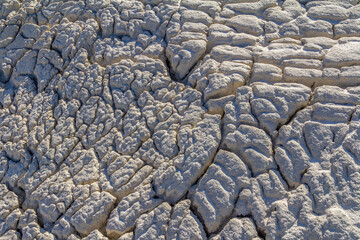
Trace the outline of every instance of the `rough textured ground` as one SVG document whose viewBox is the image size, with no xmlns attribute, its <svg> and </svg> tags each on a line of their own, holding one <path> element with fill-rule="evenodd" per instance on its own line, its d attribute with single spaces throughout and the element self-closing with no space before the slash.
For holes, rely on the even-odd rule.
<svg viewBox="0 0 360 240">
<path fill-rule="evenodd" d="M 83 1 L 29 0 L 1 0 L 0 8 L 0 239 L 212 239 L 287 239 L 360 239 L 360 0 L 323 1 L 291 0 L 226 0 L 220 1 L 180 0 L 87 0 Z"/>
</svg>

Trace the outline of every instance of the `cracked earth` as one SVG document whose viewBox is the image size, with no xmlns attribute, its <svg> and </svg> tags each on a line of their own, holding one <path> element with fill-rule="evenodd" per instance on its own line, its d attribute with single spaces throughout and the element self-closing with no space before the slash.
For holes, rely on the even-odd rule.
<svg viewBox="0 0 360 240">
<path fill-rule="evenodd" d="M 68 1 L 46 0 L 1 0 L 0 5 L 0 239 L 85 239 L 89 240 L 112 239 L 126 240 L 141 239 L 212 239 L 270 240 L 327 239 L 360 239 L 360 0 L 325 1 L 293 0 L 94 0 Z"/>
</svg>

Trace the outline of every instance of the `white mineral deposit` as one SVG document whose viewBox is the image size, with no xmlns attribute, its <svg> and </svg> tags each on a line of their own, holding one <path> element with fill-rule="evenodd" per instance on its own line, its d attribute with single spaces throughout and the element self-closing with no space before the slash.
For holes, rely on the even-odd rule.
<svg viewBox="0 0 360 240">
<path fill-rule="evenodd" d="M 355 240 L 360 239 L 360 0 L 69 0 L 0 0 L 0 240 L 52 240 L 59 239 L 107 240 Z"/>
</svg>

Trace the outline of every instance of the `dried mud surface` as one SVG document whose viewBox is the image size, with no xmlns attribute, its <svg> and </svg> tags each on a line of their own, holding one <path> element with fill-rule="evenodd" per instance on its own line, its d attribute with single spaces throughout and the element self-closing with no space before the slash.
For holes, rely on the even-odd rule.
<svg viewBox="0 0 360 240">
<path fill-rule="evenodd" d="M 45 0 L 2 0 L 0 4 L 0 239 L 119 239 L 123 240 L 142 239 L 255 239 L 317 239 L 360 239 L 360 0 L 325 1 L 291 0 L 101 0 L 67 1 Z"/>
</svg>

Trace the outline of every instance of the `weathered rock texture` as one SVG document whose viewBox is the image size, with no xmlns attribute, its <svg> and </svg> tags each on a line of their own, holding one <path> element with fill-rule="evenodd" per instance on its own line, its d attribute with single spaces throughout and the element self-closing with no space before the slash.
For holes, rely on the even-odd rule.
<svg viewBox="0 0 360 240">
<path fill-rule="evenodd" d="M 49 0 L 1 0 L 0 5 L 0 239 L 185 239 L 287 239 L 360 239 L 360 0 L 311 1 L 307 0 L 86 0 L 76 1 Z"/>
</svg>

